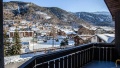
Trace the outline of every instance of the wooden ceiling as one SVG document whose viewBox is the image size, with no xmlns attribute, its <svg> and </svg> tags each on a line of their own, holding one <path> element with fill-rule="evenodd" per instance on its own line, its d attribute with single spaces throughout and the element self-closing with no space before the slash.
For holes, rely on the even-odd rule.
<svg viewBox="0 0 120 68">
<path fill-rule="evenodd" d="M 120 11 L 120 0 L 104 0 L 112 16 L 113 20 L 115 19 L 115 13 L 118 11 Z"/>
</svg>

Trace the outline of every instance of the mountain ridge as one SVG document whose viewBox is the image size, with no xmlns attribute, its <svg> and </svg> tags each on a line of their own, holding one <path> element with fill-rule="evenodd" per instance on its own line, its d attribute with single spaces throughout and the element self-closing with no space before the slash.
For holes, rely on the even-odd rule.
<svg viewBox="0 0 120 68">
<path fill-rule="evenodd" d="M 44 23 L 50 23 L 60 25 L 69 25 L 73 27 L 78 27 L 82 25 L 87 25 L 87 26 L 91 25 L 104 26 L 113 26 L 114 24 L 113 25 L 112 20 L 110 16 L 109 15 L 101 14 L 101 12 L 95 12 L 91 13 L 87 12 L 75 12 L 77 13 L 69 12 L 67 11 L 57 7 L 42 7 L 30 2 L 12 1 L 8 2 L 3 2 L 4 16 L 4 20 L 8 20 L 10 19 L 14 20 L 16 19 L 20 20 L 24 19 L 30 21 Z M 103 20 L 101 23 L 100 19 Z M 9 12 L 7 11 L 6 13 L 6 10 L 9 10 Z M 9 14 L 9 15 L 6 14 L 10 13 Z"/>
<path fill-rule="evenodd" d="M 74 14 L 70 14 L 70 13 L 64 10 L 57 7 L 42 7 L 32 3 L 27 2 L 23 2 L 13 1 L 11 2 L 4 2 L 3 5 L 4 10 L 7 9 L 11 10 L 9 11 L 10 15 L 7 15 L 7 12 L 4 12 L 4 19 L 6 20 L 13 19 L 11 20 L 18 19 L 23 19 L 36 22 L 45 23 L 52 23 L 56 24 L 55 23 L 59 25 L 69 25 L 75 27 L 77 27 L 82 24 L 90 24 L 80 19 L 76 16 Z"/>
<path fill-rule="evenodd" d="M 113 28 L 114 24 L 112 20 L 112 17 L 109 12 L 104 12 L 106 13 L 102 12 L 75 12 L 77 13 L 73 13 L 78 17 L 80 18 L 78 19 L 82 19 L 92 24 L 92 25 L 99 26 L 112 26 Z"/>
</svg>

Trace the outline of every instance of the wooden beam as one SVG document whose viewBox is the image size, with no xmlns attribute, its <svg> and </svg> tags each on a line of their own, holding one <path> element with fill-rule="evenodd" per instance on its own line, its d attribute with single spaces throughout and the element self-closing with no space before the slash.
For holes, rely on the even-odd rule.
<svg viewBox="0 0 120 68">
<path fill-rule="evenodd" d="M 119 56 L 120 59 L 120 29 L 119 31 L 120 27 L 120 11 L 118 11 L 117 13 L 116 11 L 115 18 L 115 43 L 117 52 Z"/>
<path fill-rule="evenodd" d="M 118 1 L 116 0 L 104 0 L 112 16 L 113 20 L 115 19 L 115 13 L 120 10 L 120 4 L 119 0 Z"/>
<path fill-rule="evenodd" d="M 3 6 L 2 2 L 4 1 L 0 0 L 0 68 L 4 68 L 4 52 L 3 39 Z"/>
</svg>

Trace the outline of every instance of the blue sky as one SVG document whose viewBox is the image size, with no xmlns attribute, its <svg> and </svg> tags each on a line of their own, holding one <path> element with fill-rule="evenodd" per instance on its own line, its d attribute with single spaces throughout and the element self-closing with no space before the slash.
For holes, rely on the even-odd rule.
<svg viewBox="0 0 120 68">
<path fill-rule="evenodd" d="M 36 4 L 40 6 L 47 7 L 58 7 L 67 11 L 74 12 L 83 12 L 81 11 L 87 12 L 91 12 L 104 11 L 108 11 L 109 12 L 107 7 L 105 3 L 104 4 L 104 0 L 3 0 L 4 2 L 11 1 L 18 1 L 31 2 Z"/>
</svg>

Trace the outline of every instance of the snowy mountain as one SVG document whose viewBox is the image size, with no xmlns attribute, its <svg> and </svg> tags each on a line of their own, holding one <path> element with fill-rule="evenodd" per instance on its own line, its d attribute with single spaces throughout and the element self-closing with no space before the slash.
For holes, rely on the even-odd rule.
<svg viewBox="0 0 120 68">
<path fill-rule="evenodd" d="M 57 7 L 42 7 L 32 3 L 27 2 L 11 1 L 9 2 L 4 2 L 3 4 L 4 16 L 4 20 L 17 20 L 18 18 L 18 20 L 22 19 L 20 20 L 24 19 L 28 21 L 38 22 L 43 23 L 49 23 L 59 25 L 67 25 L 75 27 L 77 27 L 82 24 L 88 24 L 88 23 L 81 19 L 80 19 L 76 16 L 75 15 L 68 12 L 64 10 Z"/>
<path fill-rule="evenodd" d="M 96 12 L 91 12 L 94 14 L 98 14 L 107 15 L 111 16 L 111 14 L 109 12 L 103 11 L 100 12 L 100 11 Z"/>
<path fill-rule="evenodd" d="M 83 20 L 88 22 L 93 25 L 98 26 L 114 26 L 114 24 L 112 20 L 112 18 L 109 12 L 90 12 L 92 13 L 86 12 L 75 12 L 77 13 L 73 13 L 78 17 L 80 18 L 78 19 L 83 19 Z"/>
<path fill-rule="evenodd" d="M 11 1 L 9 2 L 4 2 L 3 5 L 3 14 L 4 14 L 3 16 L 4 20 L 23 20 L 32 21 L 34 23 L 39 22 L 41 24 L 47 23 L 49 24 L 53 24 L 65 26 L 68 25 L 66 26 L 78 27 L 82 25 L 89 26 L 89 25 L 102 26 L 114 26 L 114 23 L 113 23 L 111 15 L 107 12 L 94 12 L 90 13 L 86 12 L 75 12 L 77 13 L 68 12 L 60 8 L 56 7 L 42 7 L 37 5 L 33 3 L 27 2 Z"/>
</svg>

